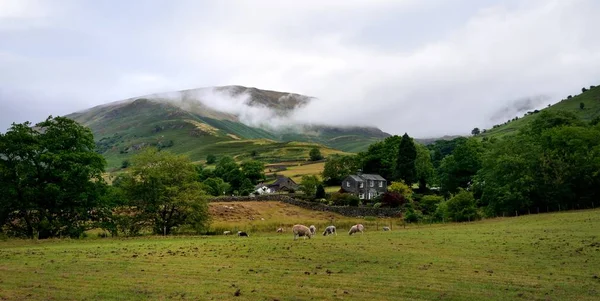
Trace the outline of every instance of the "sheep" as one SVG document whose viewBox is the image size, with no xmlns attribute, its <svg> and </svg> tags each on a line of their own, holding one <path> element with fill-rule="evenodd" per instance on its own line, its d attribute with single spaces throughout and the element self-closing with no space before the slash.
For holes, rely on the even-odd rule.
<svg viewBox="0 0 600 301">
<path fill-rule="evenodd" d="M 316 234 L 316 227 L 313 225 L 312 224 L 309 228 L 313 236 L 314 235 Z"/>
<path fill-rule="evenodd" d="M 335 226 L 331 225 L 331 226 L 326 227 L 324 233 L 323 231 L 323 236 L 325 236 L 329 234 L 333 234 L 337 235 L 336 229 Z"/>
<path fill-rule="evenodd" d="M 383 226 L 383 231 L 390 231 L 390 227 L 385 226 L 384 228 Z"/>
<path fill-rule="evenodd" d="M 230 235 L 231 233 L 231 231 L 225 231 L 224 230 L 223 235 Z"/>
<path fill-rule="evenodd" d="M 303 239 L 306 239 L 306 237 L 311 238 L 313 234 L 309 228 L 303 225 L 294 225 L 292 229 L 292 230 L 294 234 L 294 240 L 301 236 L 305 238 Z"/>
<path fill-rule="evenodd" d="M 249 237 L 249 236 L 246 232 L 240 231 L 238 231 L 238 236 L 241 237 Z"/>
<path fill-rule="evenodd" d="M 284 229 L 280 227 L 280 229 L 279 227 L 276 231 L 277 233 L 281 233 L 284 232 Z"/>
<path fill-rule="evenodd" d="M 361 224 L 357 224 L 353 226 L 352 226 L 349 231 L 349 235 L 351 235 L 358 232 L 361 232 L 361 234 L 364 234 L 364 226 Z"/>
</svg>

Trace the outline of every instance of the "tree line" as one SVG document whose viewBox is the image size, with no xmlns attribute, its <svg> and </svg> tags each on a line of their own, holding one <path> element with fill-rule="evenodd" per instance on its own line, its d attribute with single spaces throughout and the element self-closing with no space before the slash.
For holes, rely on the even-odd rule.
<svg viewBox="0 0 600 301">
<path fill-rule="evenodd" d="M 391 182 L 405 183 L 409 188 L 418 187 L 401 200 L 382 202 L 382 205 L 393 204 L 404 207 L 405 218 L 414 219 L 428 218 L 432 220 L 471 220 L 486 216 L 511 215 L 535 212 L 542 212 L 595 207 L 594 201 L 600 196 L 600 128 L 598 121 L 586 122 L 570 112 L 542 110 L 535 119 L 520 130 L 517 134 L 501 138 L 460 137 L 449 141 L 441 140 L 427 146 L 414 143 L 408 135 L 390 137 L 371 145 L 367 151 L 354 156 L 336 156 L 329 159 L 323 172 L 324 181 L 330 185 L 339 185 L 345 177 L 361 169 L 366 173 L 377 173 Z M 380 200 L 399 198 L 387 192 Z"/>
</svg>

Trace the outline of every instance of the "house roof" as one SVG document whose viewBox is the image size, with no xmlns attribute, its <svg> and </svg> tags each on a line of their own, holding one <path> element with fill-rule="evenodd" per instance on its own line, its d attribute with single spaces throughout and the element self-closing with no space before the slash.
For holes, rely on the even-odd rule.
<svg viewBox="0 0 600 301">
<path fill-rule="evenodd" d="M 354 180 L 358 182 L 363 182 L 363 179 L 356 175 L 349 175 L 349 177 L 350 177 Z"/>
<path fill-rule="evenodd" d="M 285 185 L 289 182 L 288 181 L 293 185 L 297 185 L 291 178 L 283 176 L 281 176 L 277 178 L 277 180 L 273 183 L 268 186 L 278 186 Z"/>
<path fill-rule="evenodd" d="M 385 179 L 379 175 L 377 174 L 362 174 L 359 176 L 365 180 L 372 180 L 385 181 Z"/>
</svg>

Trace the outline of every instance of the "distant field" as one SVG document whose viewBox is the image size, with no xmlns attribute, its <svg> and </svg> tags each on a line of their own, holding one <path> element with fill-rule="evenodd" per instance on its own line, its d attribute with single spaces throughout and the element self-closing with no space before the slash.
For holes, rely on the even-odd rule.
<svg viewBox="0 0 600 301">
<path fill-rule="evenodd" d="M 265 169 L 265 176 L 274 176 L 274 174 L 281 175 L 292 178 L 295 182 L 299 183 L 303 175 L 313 175 L 320 176 L 324 168 L 325 162 L 311 163 L 301 162 L 295 161 L 297 162 L 284 162 L 276 164 L 267 165 Z M 286 170 L 277 170 L 277 166 L 285 166 Z"/>
<path fill-rule="evenodd" d="M 338 236 L 293 241 L 291 234 L 250 234 L 249 238 L 225 236 L 209 237 L 147 237 L 127 239 L 48 240 L 42 241 L 16 240 L 0 241 L 0 300 L 600 300 L 600 210 L 585 211 L 534 215 L 469 223 L 397 228 L 390 232 L 375 231 L 368 226 L 364 235 L 348 236 L 342 228 Z"/>
</svg>

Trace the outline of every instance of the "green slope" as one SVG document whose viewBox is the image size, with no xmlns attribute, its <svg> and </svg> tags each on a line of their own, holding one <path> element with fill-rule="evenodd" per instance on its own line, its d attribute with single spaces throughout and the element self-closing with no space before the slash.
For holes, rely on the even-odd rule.
<svg viewBox="0 0 600 301">
<path fill-rule="evenodd" d="M 594 88 L 570 98 L 561 100 L 561 101 L 549 107 L 543 109 L 541 110 L 556 111 L 568 111 L 574 113 L 582 119 L 589 122 L 594 118 L 600 116 L 600 87 L 594 87 Z M 525 116 L 516 120 L 509 122 L 488 130 L 480 135 L 482 137 L 495 137 L 497 138 L 516 133 L 530 122 L 536 117 L 535 110 Z M 579 108 L 582 102 L 584 105 L 584 109 Z"/>
<path fill-rule="evenodd" d="M 137 99 L 133 101 L 116 103 L 92 108 L 83 112 L 75 113 L 67 116 L 88 127 L 93 131 L 96 141 L 97 151 L 102 154 L 107 160 L 109 170 L 114 171 L 120 168 L 121 164 L 144 147 L 152 146 L 187 155 L 194 161 L 204 160 L 209 153 L 219 157 L 227 155 L 242 160 L 253 158 L 267 162 L 276 162 L 292 160 L 308 160 L 310 148 L 317 147 L 323 154 L 342 153 L 342 152 L 323 145 L 307 142 L 302 143 L 286 141 L 282 141 L 280 136 L 259 128 L 250 127 L 238 122 L 214 119 L 184 110 L 165 102 L 142 99 Z"/>
</svg>

